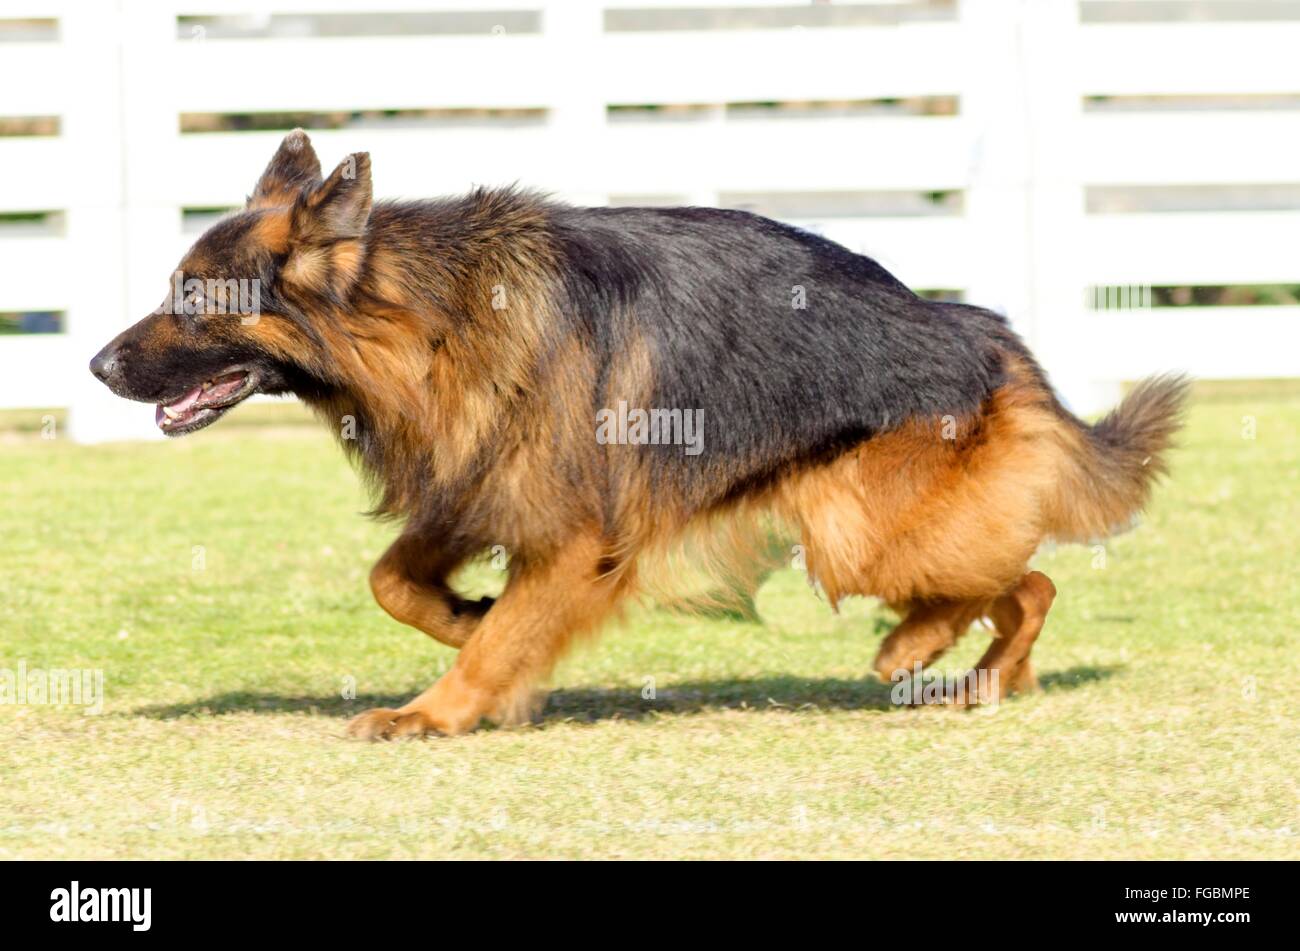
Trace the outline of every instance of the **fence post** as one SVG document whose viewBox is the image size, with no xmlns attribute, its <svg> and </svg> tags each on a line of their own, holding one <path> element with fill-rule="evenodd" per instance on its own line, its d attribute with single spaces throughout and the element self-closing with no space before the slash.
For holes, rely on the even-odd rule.
<svg viewBox="0 0 1300 951">
<path fill-rule="evenodd" d="M 598 0 L 547 0 L 543 10 L 542 28 L 550 57 L 557 63 L 551 88 L 554 98 L 551 104 L 549 121 L 554 135 L 572 153 L 594 156 L 596 168 L 606 157 L 606 104 L 600 80 L 604 62 L 603 6 Z M 608 205 L 608 195 L 605 191 L 566 188 L 564 198 L 577 204 L 592 205 Z"/>
<path fill-rule="evenodd" d="M 960 7 L 961 29 L 969 59 L 965 71 L 966 85 L 962 92 L 961 111 L 969 125 L 972 150 L 966 192 L 965 212 L 969 227 L 969 248 L 975 264 L 967 295 L 971 302 L 1004 313 L 1032 346 L 1037 340 L 1031 307 L 1027 219 L 1029 200 L 1029 120 L 1023 94 L 1024 76 L 1020 61 L 1019 10 L 1023 5 L 1015 0 L 962 0 Z"/>
<path fill-rule="evenodd" d="M 1077 413 L 1091 413 L 1110 402 L 1118 385 L 1105 379 L 1106 371 L 1091 343 L 1084 303 L 1084 183 L 1079 158 L 1082 129 L 1082 95 L 1077 58 L 1079 21 L 1076 0 L 962 0 L 961 19 L 969 53 L 969 86 L 962 103 L 975 141 L 966 200 L 976 276 L 970 288 L 970 301 L 1004 312 L 1046 366 L 1058 391 Z"/>
<path fill-rule="evenodd" d="M 93 215 L 74 211 L 69 219 L 83 218 L 78 232 L 69 224 L 76 259 L 93 262 L 103 273 L 97 282 L 79 277 L 70 314 L 76 358 L 86 360 L 110 338 L 151 311 L 163 299 L 180 226 L 180 214 L 170 196 L 158 191 L 170 177 L 149 164 L 175 160 L 178 116 L 166 75 L 172 65 L 171 48 L 175 41 L 175 16 L 169 5 L 145 0 L 122 0 L 117 4 L 86 4 L 66 20 L 78 54 L 100 65 L 85 74 L 103 77 L 102 83 L 79 94 L 74 111 L 81 152 L 100 157 L 77 166 L 102 162 L 112 169 L 111 180 L 104 183 L 105 204 Z M 152 407 L 115 398 L 87 373 L 81 373 L 70 406 L 70 433 L 76 441 L 87 442 L 160 437 Z"/>
<path fill-rule="evenodd" d="M 123 219 L 124 209 L 120 71 L 121 18 L 116 3 L 66 5 L 60 17 L 60 40 L 83 75 L 96 78 L 82 85 L 66 105 L 62 118 L 62 138 L 73 159 L 71 165 L 82 180 L 67 211 L 67 326 L 70 393 L 68 431 L 74 441 L 89 442 L 140 437 L 154 430 L 151 413 L 142 405 L 129 404 L 111 395 L 87 370 L 88 360 L 126 324 Z"/>
</svg>

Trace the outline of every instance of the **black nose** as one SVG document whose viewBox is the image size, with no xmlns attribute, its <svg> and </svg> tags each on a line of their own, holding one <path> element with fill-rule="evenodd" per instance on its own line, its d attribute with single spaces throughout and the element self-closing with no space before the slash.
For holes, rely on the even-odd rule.
<svg viewBox="0 0 1300 951">
<path fill-rule="evenodd" d="M 107 382 L 115 369 L 117 358 L 117 352 L 107 346 L 95 356 L 90 363 L 90 370 L 92 374 L 102 381 Z"/>
</svg>

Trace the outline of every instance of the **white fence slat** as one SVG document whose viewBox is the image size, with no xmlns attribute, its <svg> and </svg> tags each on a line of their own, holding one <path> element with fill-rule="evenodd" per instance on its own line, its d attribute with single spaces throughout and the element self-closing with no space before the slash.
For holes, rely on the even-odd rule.
<svg viewBox="0 0 1300 951">
<path fill-rule="evenodd" d="M 65 46 L 52 43 L 5 43 L 0 61 L 0 116 L 42 116 L 59 114 L 75 94 L 75 72 L 68 60 Z"/>
<path fill-rule="evenodd" d="M 74 361 L 72 341 L 65 335 L 35 334 L 0 339 L 0 408 L 59 408 L 67 406 L 69 401 L 69 378 L 67 367 Z"/>
<path fill-rule="evenodd" d="M 603 56 L 597 63 L 603 92 L 611 103 L 698 103 L 797 100 L 862 99 L 955 94 L 962 87 L 969 50 L 956 23 L 916 23 L 897 26 L 830 29 L 625 33 L 606 35 Z M 736 50 L 722 65 L 715 54 L 721 37 Z"/>
<path fill-rule="evenodd" d="M 1079 77 L 1081 92 L 1086 95 L 1233 94 L 1296 92 L 1296 50 L 1300 45 L 1300 22 L 1268 22 L 1239 22 L 1086 24 L 1079 29 L 1076 40 L 1081 67 Z"/>
<path fill-rule="evenodd" d="M 1202 378 L 1257 379 L 1295 377 L 1300 370 L 1300 307 L 1225 307 L 1177 308 L 1092 314 L 1085 337 L 1094 357 L 1117 379 L 1134 379 L 1157 371 L 1178 370 Z"/>
<path fill-rule="evenodd" d="M 1297 180 L 1297 157 L 1300 153 L 1300 110 L 1269 111 L 1085 114 L 1081 164 L 1088 184 L 1159 185 L 1242 184 L 1292 182 Z M 1300 93 L 1300 65 L 1295 66 L 1294 91 Z"/>
<path fill-rule="evenodd" d="M 1254 284 L 1300 284 L 1300 268 L 1297 263 L 1297 238 L 1300 234 L 1300 212 L 1238 212 L 1093 215 L 1085 220 L 1085 242 L 1090 251 L 1087 274 L 1094 285 L 1156 286 Z"/>
<path fill-rule="evenodd" d="M 66 309 L 74 291 L 67 279 L 67 241 L 56 237 L 0 237 L 0 258 L 4 263 L 4 285 L 1 309 L 8 311 L 60 311 Z M 12 339 L 0 338 L 0 347 L 6 346 Z"/>
<path fill-rule="evenodd" d="M 478 36 L 444 36 L 210 40 L 173 39 L 160 50 L 166 62 L 187 79 L 178 93 L 178 104 L 184 112 L 243 113 L 291 110 L 331 111 L 477 107 L 486 108 L 533 108 L 549 106 L 555 99 L 556 67 L 547 60 L 553 53 L 537 35 Z M 230 69 L 230 63 L 256 64 L 256 68 Z"/>
<path fill-rule="evenodd" d="M 545 5 L 537 0 L 383 0 L 382 4 L 372 9 L 358 4 L 356 0 L 274 0 L 273 4 L 254 0 L 203 0 L 200 4 L 188 0 L 147 0 L 157 6 L 168 9 L 175 14 L 258 17 L 268 14 L 363 14 L 378 11 L 385 13 L 418 13 L 443 11 L 512 10 L 535 10 Z"/>
<path fill-rule="evenodd" d="M 52 211 L 95 199 L 92 182 L 79 174 L 78 159 L 84 161 L 84 157 L 75 155 L 63 137 L 14 137 L 0 140 L 0 213 Z"/>
<path fill-rule="evenodd" d="M 323 162 L 361 148 L 372 153 L 377 191 L 382 194 L 416 196 L 461 190 L 476 182 L 507 182 L 520 178 L 520 155 L 527 155 L 527 185 L 562 192 L 679 193 L 684 185 L 714 191 L 962 190 L 969 175 L 970 124 L 959 117 L 750 120 L 723 122 L 618 122 L 582 140 L 583 161 L 575 161 L 573 141 L 546 125 L 517 128 L 326 130 L 312 136 Z M 193 179 L 155 176 L 152 197 L 193 208 L 241 202 L 282 135 L 274 133 L 207 133 L 181 136 L 175 149 Z"/>
</svg>

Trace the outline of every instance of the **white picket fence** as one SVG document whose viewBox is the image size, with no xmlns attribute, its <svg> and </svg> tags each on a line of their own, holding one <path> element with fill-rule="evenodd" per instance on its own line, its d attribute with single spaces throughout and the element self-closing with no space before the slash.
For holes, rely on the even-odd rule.
<svg viewBox="0 0 1300 951">
<path fill-rule="evenodd" d="M 1108 186 L 1300 185 L 1300 108 L 1184 108 L 1085 111 L 1087 96 L 1273 96 L 1300 93 L 1300 21 L 1094 22 L 1075 0 L 958 0 L 932 17 L 893 23 L 794 28 L 607 29 L 607 12 L 627 8 L 743 6 L 735 3 L 568 0 L 383 0 L 383 13 L 507 9 L 539 12 L 536 32 L 222 38 L 178 15 L 369 13 L 353 0 L 203 0 L 0 0 L 0 19 L 56 18 L 56 35 L 42 42 L 0 42 L 0 116 L 58 116 L 58 135 L 0 137 L 0 214 L 55 211 L 60 226 L 43 235 L 0 224 L 0 312 L 59 311 L 67 315 L 63 334 L 0 336 L 0 407 L 70 407 L 73 435 L 94 441 L 152 432 L 152 411 L 111 398 L 85 369 L 98 346 L 155 305 L 188 242 L 182 210 L 239 205 L 282 132 L 181 132 L 181 114 L 453 109 L 534 109 L 535 122 L 490 120 L 433 126 L 383 122 L 312 133 L 324 163 L 361 149 L 371 151 L 378 195 L 417 197 L 518 180 L 580 203 L 641 200 L 714 205 L 736 195 L 815 196 L 819 193 L 959 193 L 955 214 L 792 216 L 885 263 L 912 286 L 961 290 L 967 300 L 1003 309 L 1035 346 L 1067 398 L 1086 412 L 1113 395 L 1117 382 L 1172 368 L 1211 378 L 1292 376 L 1300 366 L 1300 306 L 1087 310 L 1084 291 L 1095 286 L 1300 284 L 1300 209 L 1086 214 L 1086 189 Z M 723 104 L 904 99 L 957 97 L 951 115 L 735 113 Z M 646 104 L 707 106 L 675 121 L 657 113 L 609 113 L 608 106 Z M 1121 0 L 1094 0 L 1087 9 L 1130 6 Z M 780 6 L 768 0 L 747 0 L 745 8 Z"/>
</svg>

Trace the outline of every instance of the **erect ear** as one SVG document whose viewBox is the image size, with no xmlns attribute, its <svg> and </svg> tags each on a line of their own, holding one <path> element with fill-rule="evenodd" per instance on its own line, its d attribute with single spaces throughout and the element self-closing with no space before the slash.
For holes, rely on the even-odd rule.
<svg viewBox="0 0 1300 951">
<path fill-rule="evenodd" d="M 347 156 L 325 181 L 315 188 L 299 196 L 290 213 L 274 216 L 287 227 L 286 242 L 289 252 L 281 273 L 285 281 L 298 286 L 342 295 L 356 282 L 363 262 L 365 249 L 365 231 L 372 207 L 372 189 L 369 154 L 362 152 Z"/>
<path fill-rule="evenodd" d="M 306 133 L 301 129 L 296 129 L 285 137 L 247 200 L 246 208 L 250 210 L 262 208 L 291 205 L 304 192 L 320 184 L 322 175 L 320 162 Z"/>
<path fill-rule="evenodd" d="M 372 187 L 370 158 L 367 152 L 349 154 L 320 186 L 300 197 L 293 210 L 293 230 L 296 237 L 303 242 L 324 244 L 344 239 L 363 237 L 372 206 Z"/>
</svg>

